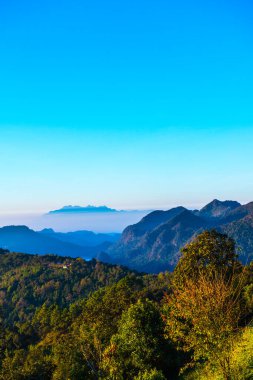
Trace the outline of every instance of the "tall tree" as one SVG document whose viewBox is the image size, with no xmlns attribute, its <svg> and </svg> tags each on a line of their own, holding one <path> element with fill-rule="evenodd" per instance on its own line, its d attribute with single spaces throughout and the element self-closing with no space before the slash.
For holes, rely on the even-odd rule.
<svg viewBox="0 0 253 380">
<path fill-rule="evenodd" d="M 221 351 L 227 350 L 234 333 L 238 330 L 239 322 L 243 314 L 243 301 L 242 292 L 245 278 L 244 272 L 239 270 L 240 266 L 236 258 L 233 241 L 225 236 L 214 231 L 207 231 L 200 235 L 183 250 L 183 255 L 176 269 L 172 287 L 172 293 L 165 296 L 164 314 L 167 336 L 174 341 L 177 346 L 192 355 L 193 362 L 209 359 L 219 360 Z M 228 378 L 229 368 L 229 358 L 223 355 L 220 364 L 223 368 L 225 378 Z"/>
<path fill-rule="evenodd" d="M 174 284 L 178 287 L 184 285 L 184 282 L 190 279 L 196 280 L 204 271 L 206 275 L 210 274 L 211 276 L 215 272 L 226 272 L 228 276 L 234 271 L 241 266 L 237 259 L 237 255 L 235 249 L 235 241 L 226 235 L 220 233 L 215 230 L 205 231 L 197 236 L 194 240 L 185 246 L 182 250 L 182 255 L 174 271 L 173 278 Z"/>
</svg>

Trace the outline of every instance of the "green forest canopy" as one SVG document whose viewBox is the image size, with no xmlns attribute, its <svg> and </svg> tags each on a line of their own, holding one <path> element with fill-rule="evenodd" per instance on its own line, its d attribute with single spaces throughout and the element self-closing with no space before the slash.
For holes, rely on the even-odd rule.
<svg viewBox="0 0 253 380">
<path fill-rule="evenodd" d="M 26 380 L 39 379 L 77 380 L 82 379 L 190 379 L 253 379 L 253 331 L 250 322 L 253 315 L 253 265 L 242 266 L 237 259 L 232 240 L 215 231 L 206 231 L 183 249 L 181 258 L 174 272 L 155 275 L 141 274 L 120 266 L 110 265 L 94 260 L 87 262 L 83 260 L 50 255 L 40 256 L 1 251 L 0 258 L 0 363 L 0 379 Z"/>
</svg>

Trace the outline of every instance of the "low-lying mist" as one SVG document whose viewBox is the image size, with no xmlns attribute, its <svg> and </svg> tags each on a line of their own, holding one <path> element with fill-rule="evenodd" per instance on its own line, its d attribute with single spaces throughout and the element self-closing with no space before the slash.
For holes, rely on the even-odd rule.
<svg viewBox="0 0 253 380">
<path fill-rule="evenodd" d="M 64 232 L 80 230 L 88 230 L 96 232 L 122 232 L 123 229 L 129 225 L 137 222 L 151 211 L 144 210 L 142 211 L 125 211 L 110 213 L 85 213 L 77 214 L 73 213 L 69 214 L 48 214 L 44 215 L 38 214 L 18 214 L 0 215 L 0 227 L 8 225 L 25 225 L 35 230 L 40 230 L 46 228 L 52 228 L 56 231 Z"/>
</svg>

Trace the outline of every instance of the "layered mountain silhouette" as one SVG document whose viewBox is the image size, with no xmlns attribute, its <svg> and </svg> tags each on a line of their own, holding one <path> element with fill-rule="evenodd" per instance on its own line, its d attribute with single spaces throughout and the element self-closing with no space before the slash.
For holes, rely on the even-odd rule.
<svg viewBox="0 0 253 380">
<path fill-rule="evenodd" d="M 180 249 L 187 243 L 204 230 L 215 228 L 235 239 L 239 256 L 244 263 L 253 259 L 253 202 L 246 205 L 242 205 L 234 201 L 220 201 L 215 199 L 200 210 L 189 211 L 183 207 L 179 207 L 166 211 L 155 211 L 147 215 L 138 223 L 128 227 L 123 231 L 121 239 L 107 250 L 111 262 L 123 264 L 135 269 L 148 272 L 155 273 L 166 270 L 172 270 L 175 266 L 180 256 Z"/>
<path fill-rule="evenodd" d="M 85 247 L 93 247 L 105 243 L 105 242 L 110 243 L 114 243 L 119 240 L 121 233 L 95 233 L 91 231 L 83 230 L 76 231 L 63 233 L 61 232 L 55 232 L 52 228 L 43 229 L 40 233 L 46 236 L 60 240 L 64 242 L 75 244 Z"/>
<path fill-rule="evenodd" d="M 179 260 L 181 248 L 204 230 L 213 228 L 233 238 L 236 242 L 237 250 L 240 260 L 245 264 L 253 259 L 253 202 L 243 205 L 234 201 L 220 201 L 215 199 L 200 210 L 189 210 L 181 206 L 165 211 L 154 211 L 148 214 L 137 223 L 126 228 L 122 234 L 96 234 L 90 231 L 80 231 L 65 233 L 58 233 L 51 229 L 46 229 L 39 232 L 34 231 L 25 226 L 11 226 L 0 228 L 0 248 L 7 249 L 11 251 L 23 252 L 35 254 L 46 254 L 50 253 L 64 256 L 90 258 L 97 258 L 101 261 L 125 265 L 140 271 L 154 273 L 166 270 L 172 270 Z"/>
<path fill-rule="evenodd" d="M 103 250 L 107 250 L 110 245 L 117 240 L 119 234 L 96 234 L 89 231 L 78 231 L 71 233 L 55 233 L 52 229 L 48 229 L 38 232 L 32 230 L 25 226 L 8 226 L 0 228 L 0 247 L 11 251 L 22 252 L 33 254 L 57 254 L 62 256 L 79 257 L 85 258 L 87 259 L 95 257 Z"/>
</svg>

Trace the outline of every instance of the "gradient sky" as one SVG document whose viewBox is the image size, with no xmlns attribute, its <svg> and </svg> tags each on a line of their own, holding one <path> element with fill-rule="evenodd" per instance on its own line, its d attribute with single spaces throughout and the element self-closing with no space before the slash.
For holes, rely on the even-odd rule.
<svg viewBox="0 0 253 380">
<path fill-rule="evenodd" d="M 34 1 L 0 0 L 0 173 L 1 177 L 0 196 L 0 213 L 37 212 L 58 208 L 66 204 L 103 204 L 117 208 L 166 208 L 180 204 L 192 207 L 204 204 L 214 198 L 225 199 L 236 199 L 244 203 L 253 199 L 253 6 L 251 1 L 198 0 L 140 0 L 116 1 L 108 0 Z"/>
</svg>

